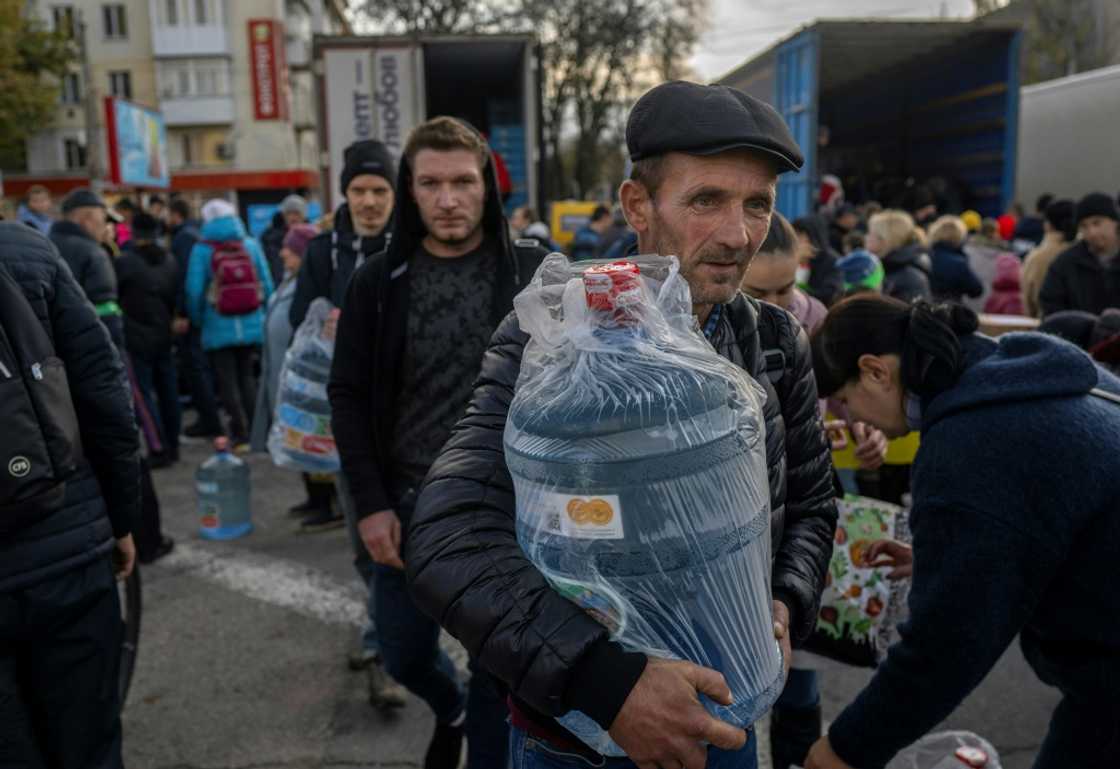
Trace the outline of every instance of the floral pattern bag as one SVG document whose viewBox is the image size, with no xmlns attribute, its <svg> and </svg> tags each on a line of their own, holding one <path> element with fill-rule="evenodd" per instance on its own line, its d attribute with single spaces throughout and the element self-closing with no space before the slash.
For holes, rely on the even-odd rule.
<svg viewBox="0 0 1120 769">
<path fill-rule="evenodd" d="M 909 580 L 887 581 L 885 569 L 866 568 L 864 555 L 867 545 L 874 540 L 888 538 L 909 542 L 908 511 L 899 506 L 871 498 L 848 495 L 838 502 L 839 516 L 833 552 L 821 601 L 816 628 L 805 645 L 806 650 L 834 660 L 862 667 L 876 667 L 885 655 L 888 648 L 898 637 L 896 626 L 906 618 Z"/>
</svg>

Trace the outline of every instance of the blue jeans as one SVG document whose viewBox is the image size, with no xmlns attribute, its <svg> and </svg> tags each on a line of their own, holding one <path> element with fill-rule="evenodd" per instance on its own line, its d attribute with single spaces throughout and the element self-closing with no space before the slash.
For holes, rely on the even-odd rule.
<svg viewBox="0 0 1120 769">
<path fill-rule="evenodd" d="M 814 708 L 820 704 L 819 679 L 817 670 L 794 668 L 790 669 L 784 689 L 775 704 L 775 708 L 786 707 L 804 710 Z"/>
<path fill-rule="evenodd" d="M 603 757 L 599 763 L 593 763 L 583 756 L 558 749 L 547 743 L 530 736 L 517 727 L 510 727 L 510 769 L 588 769 L 596 766 L 605 769 L 633 769 L 636 765 L 627 758 Z M 757 769 L 758 762 L 756 741 L 753 728 L 748 733 L 748 741 L 740 751 L 727 751 L 709 747 L 706 769 Z"/>
<path fill-rule="evenodd" d="M 148 356 L 137 353 L 129 353 L 137 382 L 147 408 L 158 427 L 164 450 L 174 454 L 178 453 L 181 415 L 178 393 L 178 381 L 173 352 L 169 349 L 154 356 Z"/>
<path fill-rule="evenodd" d="M 375 563 L 376 620 L 381 654 L 385 669 L 394 679 L 430 706 L 438 722 L 444 724 L 454 722 L 464 711 L 466 697 L 450 658 L 439 647 L 440 626 L 420 610 L 409 595 L 404 571 Z"/>
<path fill-rule="evenodd" d="M 353 555 L 353 563 L 366 590 L 367 602 L 367 617 L 361 638 L 363 651 L 380 652 L 376 623 L 376 610 L 375 565 L 360 536 L 357 525 L 358 519 L 353 498 L 344 474 L 340 471 L 335 477 L 336 497 L 338 505 L 345 519 Z"/>
</svg>

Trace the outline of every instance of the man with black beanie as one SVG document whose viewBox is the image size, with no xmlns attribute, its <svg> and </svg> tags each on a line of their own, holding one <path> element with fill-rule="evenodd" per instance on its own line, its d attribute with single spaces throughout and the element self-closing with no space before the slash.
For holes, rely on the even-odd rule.
<svg viewBox="0 0 1120 769">
<path fill-rule="evenodd" d="M 346 147 L 340 185 L 345 201 L 336 209 L 333 229 L 314 237 L 308 245 L 299 272 L 289 315 L 292 329 L 298 329 L 314 299 L 327 298 L 337 308 L 341 308 L 352 273 L 368 259 L 384 250 L 389 240 L 389 227 L 395 204 L 395 180 L 397 162 L 385 145 L 375 140 L 363 140 Z M 376 629 L 373 584 L 374 565 L 358 533 L 353 500 L 344 474 L 335 475 L 336 500 L 341 511 L 331 509 L 328 487 L 325 508 L 317 502 L 324 497 L 322 486 L 305 475 L 309 501 L 293 508 L 293 512 L 308 514 L 301 524 L 301 531 L 314 532 L 346 525 L 352 546 L 355 567 L 367 591 L 367 622 L 361 636 L 361 650 L 350 659 L 351 669 L 367 671 L 370 704 L 378 708 L 401 707 L 406 703 L 404 689 L 383 672 Z"/>
<path fill-rule="evenodd" d="M 1058 257 L 1051 266 L 1043 283 L 1039 298 L 1043 316 L 1065 310 L 1079 310 L 1098 315 L 1108 308 L 1120 306 L 1120 212 L 1111 197 L 1103 193 L 1091 193 L 1080 200 L 1076 205 L 1075 223 L 1081 238 Z"/>
</svg>

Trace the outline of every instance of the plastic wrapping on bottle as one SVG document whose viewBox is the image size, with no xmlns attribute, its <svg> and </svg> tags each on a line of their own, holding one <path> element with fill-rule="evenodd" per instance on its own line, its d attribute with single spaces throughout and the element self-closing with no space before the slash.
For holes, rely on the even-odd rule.
<svg viewBox="0 0 1120 769">
<path fill-rule="evenodd" d="M 1001 769 L 998 753 L 990 743 L 977 735 L 966 731 L 946 731 L 927 735 L 895 756 L 887 766 L 887 769 Z"/>
<path fill-rule="evenodd" d="M 784 684 L 781 653 L 773 633 L 770 581 L 770 514 L 761 387 L 737 366 L 720 357 L 703 337 L 692 314 L 689 289 L 673 257 L 635 257 L 627 265 L 584 262 L 574 265 L 555 253 L 544 260 L 530 285 L 514 300 L 521 326 L 530 335 L 504 435 L 506 460 L 515 484 L 518 540 L 524 551 L 557 590 L 608 628 L 614 641 L 654 657 L 687 660 L 722 672 L 735 699 L 729 708 L 700 697 L 712 715 L 744 728 L 769 710 Z M 588 716 L 574 710 L 558 720 L 594 750 L 607 756 L 624 753 Z"/>
<path fill-rule="evenodd" d="M 268 450 L 275 464 L 309 473 L 333 473 L 340 469 L 340 461 L 331 426 L 331 413 L 327 390 L 334 350 L 334 340 L 325 338 L 324 327 L 335 306 L 326 299 L 318 298 L 311 303 L 306 318 L 296 331 L 281 368 L 275 412 L 268 439 Z"/>
</svg>

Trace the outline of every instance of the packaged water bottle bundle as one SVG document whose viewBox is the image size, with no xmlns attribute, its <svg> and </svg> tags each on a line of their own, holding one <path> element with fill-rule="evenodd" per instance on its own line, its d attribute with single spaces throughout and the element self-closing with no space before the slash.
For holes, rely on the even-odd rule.
<svg viewBox="0 0 1120 769">
<path fill-rule="evenodd" d="M 268 450 L 276 465 L 312 473 L 333 473 L 339 470 L 340 462 L 330 423 L 331 413 L 327 390 L 334 350 L 334 341 L 325 337 L 323 329 L 334 307 L 327 299 L 319 298 L 312 302 L 304 321 L 296 331 L 281 368 L 276 409 L 268 440 Z"/>
<path fill-rule="evenodd" d="M 764 391 L 743 371 L 718 355 L 701 335 L 692 314 L 689 289 L 673 257 L 639 256 L 627 262 L 573 264 L 555 253 L 543 262 L 532 282 L 514 301 L 521 326 L 530 336 L 504 434 L 506 460 L 515 484 L 519 544 L 555 588 L 608 628 L 614 640 L 654 657 L 687 660 L 722 672 L 735 699 L 729 708 L 701 698 L 712 715 L 745 728 L 769 710 L 784 684 L 781 653 L 773 634 L 770 581 L 770 517 L 763 414 Z M 624 753 L 589 716 L 574 710 L 559 721 L 591 748 L 607 756 Z"/>
</svg>

